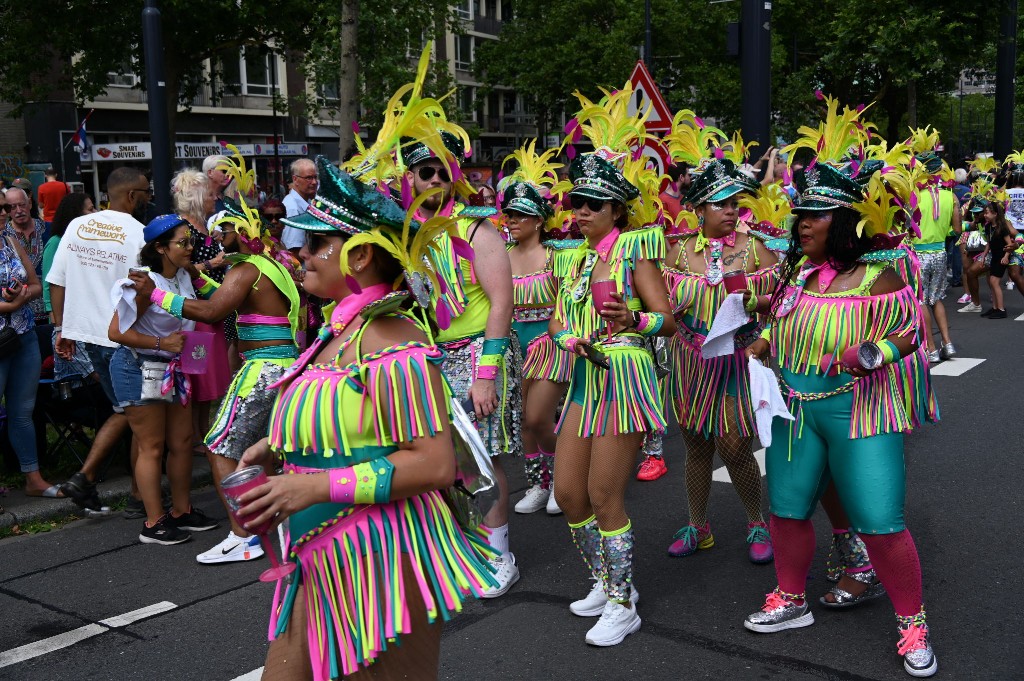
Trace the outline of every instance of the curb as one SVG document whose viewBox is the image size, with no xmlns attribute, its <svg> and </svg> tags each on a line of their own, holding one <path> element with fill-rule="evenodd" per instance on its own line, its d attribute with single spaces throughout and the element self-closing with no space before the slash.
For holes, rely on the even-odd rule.
<svg viewBox="0 0 1024 681">
<path fill-rule="evenodd" d="M 32 522 L 43 522 L 73 515 L 83 518 L 87 518 L 79 507 L 70 500 L 64 498 L 51 500 L 27 497 L 21 490 L 13 490 L 5 497 L 0 498 L 0 528 L 4 529 Z M 100 500 L 109 504 L 118 502 L 128 495 L 130 490 L 130 479 L 126 474 L 98 483 Z M 206 458 L 194 457 L 192 476 L 192 489 L 204 487 L 212 484 L 212 476 Z M 167 489 L 166 480 L 162 486 Z"/>
</svg>

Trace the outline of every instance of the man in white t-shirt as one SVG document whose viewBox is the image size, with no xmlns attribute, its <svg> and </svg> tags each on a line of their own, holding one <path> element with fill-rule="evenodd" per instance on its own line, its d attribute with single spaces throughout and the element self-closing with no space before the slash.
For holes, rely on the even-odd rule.
<svg viewBox="0 0 1024 681">
<path fill-rule="evenodd" d="M 59 356 L 70 360 L 77 343 L 81 343 L 98 374 L 101 386 L 112 405 L 116 405 L 109 373 L 110 358 L 118 345 L 108 339 L 108 327 L 114 311 L 109 292 L 117 280 L 128 276 L 128 269 L 138 265 L 138 256 L 144 244 L 144 226 L 141 222 L 152 194 L 149 181 L 137 168 L 122 167 L 114 170 L 106 180 L 110 209 L 76 218 L 69 224 L 61 241 L 46 279 L 50 285 L 52 309 L 56 328 L 55 350 Z M 129 427 L 127 417 L 122 413 L 114 413 L 97 432 L 83 467 L 62 486 L 63 492 L 83 508 L 96 511 L 101 509 L 94 481 L 100 465 Z M 133 479 L 132 496 L 138 499 Z"/>
<path fill-rule="evenodd" d="M 286 211 L 286 217 L 291 217 L 299 215 L 305 212 L 309 202 L 315 197 L 318 187 L 318 180 L 316 167 L 313 161 L 308 158 L 300 158 L 292 163 L 290 167 L 291 177 L 291 190 L 283 200 Z M 286 226 L 282 234 L 282 243 L 292 252 L 297 253 L 305 243 L 305 233 L 301 230 Z"/>
</svg>

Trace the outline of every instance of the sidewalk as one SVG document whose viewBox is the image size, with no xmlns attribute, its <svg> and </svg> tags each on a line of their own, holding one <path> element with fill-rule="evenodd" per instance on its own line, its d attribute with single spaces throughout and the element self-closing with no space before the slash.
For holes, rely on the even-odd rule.
<svg viewBox="0 0 1024 681">
<path fill-rule="evenodd" d="M 4 496 L 0 497 L 0 507 L 4 508 L 0 516 L 0 528 L 4 528 L 74 515 L 85 517 L 84 513 L 69 498 L 47 499 L 35 497 L 27 497 L 22 489 L 12 489 Z M 129 494 L 131 480 L 126 472 L 111 476 L 97 485 L 102 502 L 112 504 Z M 195 456 L 193 460 L 193 489 L 210 484 L 211 480 L 209 465 L 205 457 Z"/>
</svg>

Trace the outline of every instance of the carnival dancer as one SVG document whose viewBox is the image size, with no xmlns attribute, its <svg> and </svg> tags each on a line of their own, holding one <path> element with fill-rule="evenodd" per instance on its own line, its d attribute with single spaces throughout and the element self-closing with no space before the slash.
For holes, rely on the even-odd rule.
<svg viewBox="0 0 1024 681">
<path fill-rule="evenodd" d="M 286 473 L 243 495 L 241 512 L 251 527 L 288 518 L 290 558 L 298 567 L 290 584 L 279 583 L 270 624 L 271 639 L 263 679 L 273 681 L 387 678 L 437 679 L 441 624 L 459 611 L 466 596 L 479 596 L 492 581 L 483 551 L 490 551 L 479 535 L 462 531 L 440 491 L 454 483 L 455 463 L 448 410 L 450 395 L 438 366 L 443 353 L 431 340 L 429 328 L 409 309 L 409 277 L 421 264 L 436 231 L 454 227 L 451 219 L 438 217 L 420 225 L 376 189 L 354 179 L 318 158 L 321 183 L 305 214 L 288 219 L 290 226 L 307 232 L 307 242 L 300 253 L 307 271 L 304 283 L 311 294 L 337 302 L 318 338 L 280 382 L 282 388 L 272 410 L 269 439 L 247 450 L 239 465 L 275 466 L 275 455 L 281 455 Z"/>
<path fill-rule="evenodd" d="M 849 176 L 851 165 L 838 163 L 849 147 L 864 142 L 857 111 L 846 109 L 842 116 L 834 115 L 837 103 L 829 98 L 829 124 L 805 131 L 804 137 L 792 148 L 807 147 L 818 152 L 817 160 L 796 176 L 798 194 L 791 244 L 780 270 L 780 283 L 770 298 L 760 297 L 757 309 L 772 314 L 771 345 L 796 422 L 775 421 L 766 463 L 778 587 L 769 594 L 762 609 L 748 616 L 743 625 L 753 632 L 766 633 L 807 626 L 815 622 L 805 597 L 807 574 L 814 555 L 814 528 L 809 518 L 829 478 L 834 482 L 852 525 L 869 549 L 877 573 L 895 607 L 900 640 L 897 649 L 909 674 L 920 677 L 934 675 L 938 665 L 930 644 L 921 591 L 921 568 L 916 548 L 904 521 L 905 479 L 902 435 L 918 423 L 915 400 L 932 402 L 920 321 L 920 306 L 913 291 L 892 268 L 892 260 L 905 252 L 896 250 L 871 251 L 872 238 L 894 229 L 894 216 L 906 218 L 910 191 L 896 197 L 880 170 L 863 186 Z M 753 356 L 766 357 L 770 346 L 762 338 L 748 350 Z"/>
<path fill-rule="evenodd" d="M 585 242 L 573 251 L 573 262 L 563 278 L 549 332 L 557 345 L 582 357 L 575 362 L 566 403 L 559 423 L 555 472 L 555 495 L 569 522 L 572 536 L 596 582 L 589 594 L 569 607 L 578 616 L 602 616 L 586 635 L 586 643 L 599 646 L 614 646 L 639 629 L 641 622 L 635 606 L 639 596 L 633 584 L 634 533 L 625 508 L 625 490 L 645 433 L 664 430 L 665 424 L 649 337 L 673 334 L 676 326 L 669 312 L 667 292 L 659 270 L 665 247 L 658 193 L 660 179 L 629 151 L 629 146 L 647 139 L 642 117 L 628 115 L 632 87 L 627 86 L 595 103 L 576 92 L 583 108 L 572 123 L 572 139 L 585 134 L 597 151 L 576 156 L 569 167 L 574 189 L 568 195 Z M 595 308 L 595 294 L 603 308 Z"/>
<path fill-rule="evenodd" d="M 911 240 L 911 245 L 920 263 L 920 293 L 928 350 L 928 359 L 932 362 L 951 359 L 957 354 L 950 336 L 943 300 L 948 288 L 945 240 L 951 232 L 959 236 L 962 230 L 962 219 L 959 202 L 953 192 L 951 172 L 935 151 L 939 143 L 939 132 L 926 126 L 922 129 L 911 129 L 910 147 L 916 153 L 915 161 L 926 173 L 923 182 L 918 183 L 916 204 L 920 214 L 919 228 L 920 234 Z M 936 347 L 931 331 L 933 316 L 941 338 L 941 349 Z"/>
<path fill-rule="evenodd" d="M 517 169 L 498 184 L 501 207 L 513 240 L 508 249 L 512 272 L 514 307 L 512 323 L 524 358 L 522 379 L 524 456 L 527 482 L 530 486 L 525 495 L 515 506 L 516 513 L 531 513 L 546 508 L 547 514 L 556 515 L 561 513 L 551 489 L 555 449 L 554 415 L 572 372 L 575 355 L 557 347 L 546 331 L 554 308 L 559 281 L 570 259 L 570 249 L 579 244 L 575 241 L 542 241 L 543 231 L 561 228 L 566 216 L 555 214 L 551 199 L 570 187 L 560 185 L 555 170 L 561 166 L 550 161 L 557 151 L 551 148 L 540 155 L 535 152 L 535 139 L 508 157 L 518 163 Z"/>
<path fill-rule="evenodd" d="M 204 442 L 209 448 L 209 459 L 214 482 L 227 509 L 219 481 L 235 470 L 246 449 L 266 437 L 270 411 L 277 393 L 269 388 L 299 356 L 296 340 L 304 314 L 297 289 L 288 270 L 269 254 L 267 237 L 257 213 L 246 205 L 244 198 L 253 184 L 252 170 L 246 172 L 244 161 L 231 144 L 227 146 L 234 156 L 221 164 L 240 190 L 238 203 L 224 197 L 225 213 L 217 222 L 226 234 L 238 236 L 226 241 L 228 250 L 238 249 L 224 258 L 230 266 L 221 284 L 205 275 L 193 281 L 201 300 L 184 300 L 178 306 L 179 296 L 155 287 L 149 277 L 133 275 L 139 295 L 152 301 L 170 314 L 214 326 L 236 312 L 239 348 L 245 363 L 235 375 Z M 229 512 L 231 528 L 226 538 L 195 558 L 201 565 L 256 560 L 264 554 L 258 538 L 243 529 Z"/>
<path fill-rule="evenodd" d="M 707 516 L 715 451 L 722 458 L 747 514 L 746 538 L 749 559 L 757 565 L 772 561 L 771 539 L 761 511 L 761 473 L 752 451 L 755 423 L 745 348 L 758 338 L 764 326 L 756 316 L 736 331 L 734 351 L 725 356 L 705 358 L 701 348 L 718 312 L 730 292 L 726 277 L 737 277 L 740 282 L 733 290 L 750 290 L 758 295 L 774 289 L 778 259 L 755 233 L 737 233 L 740 193 L 758 191 L 758 183 L 737 169 L 737 164 L 718 149 L 719 158 L 694 159 L 697 174 L 685 199 L 696 215 L 696 233 L 669 246 L 664 273 L 678 329 L 669 342 L 670 372 L 667 392 L 686 444 L 686 486 L 690 516 L 688 524 L 678 531 L 668 550 L 669 556 L 682 557 L 713 547 L 715 542 Z M 691 162 L 690 150 L 714 140 L 689 111 L 677 113 L 673 133 L 665 137 L 670 149 L 687 162 Z M 745 155 L 741 139 L 731 149 L 740 162 Z"/>
</svg>

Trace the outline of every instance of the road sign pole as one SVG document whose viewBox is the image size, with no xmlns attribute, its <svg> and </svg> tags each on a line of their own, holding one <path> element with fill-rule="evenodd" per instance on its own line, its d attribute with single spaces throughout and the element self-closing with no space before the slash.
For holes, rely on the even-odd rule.
<svg viewBox="0 0 1024 681">
<path fill-rule="evenodd" d="M 999 28 L 999 40 L 997 48 L 994 138 L 993 152 L 995 157 L 1001 160 L 1012 151 L 1015 90 L 1016 40 L 1018 9 L 1018 0 L 1004 0 Z"/>
<path fill-rule="evenodd" d="M 156 0 L 146 0 L 142 15 L 142 26 L 146 74 L 146 83 L 152 156 L 154 198 L 157 209 L 160 213 L 171 212 L 171 145 L 166 100 L 167 96 L 164 69 L 161 17 Z M 178 92 L 169 95 L 177 98 Z"/>
<path fill-rule="evenodd" d="M 770 24 L 772 3 L 768 0 L 743 0 L 741 12 L 741 40 L 740 51 L 742 108 L 741 113 L 742 136 L 748 141 L 758 141 L 763 149 L 770 147 L 771 69 L 771 35 Z"/>
</svg>

